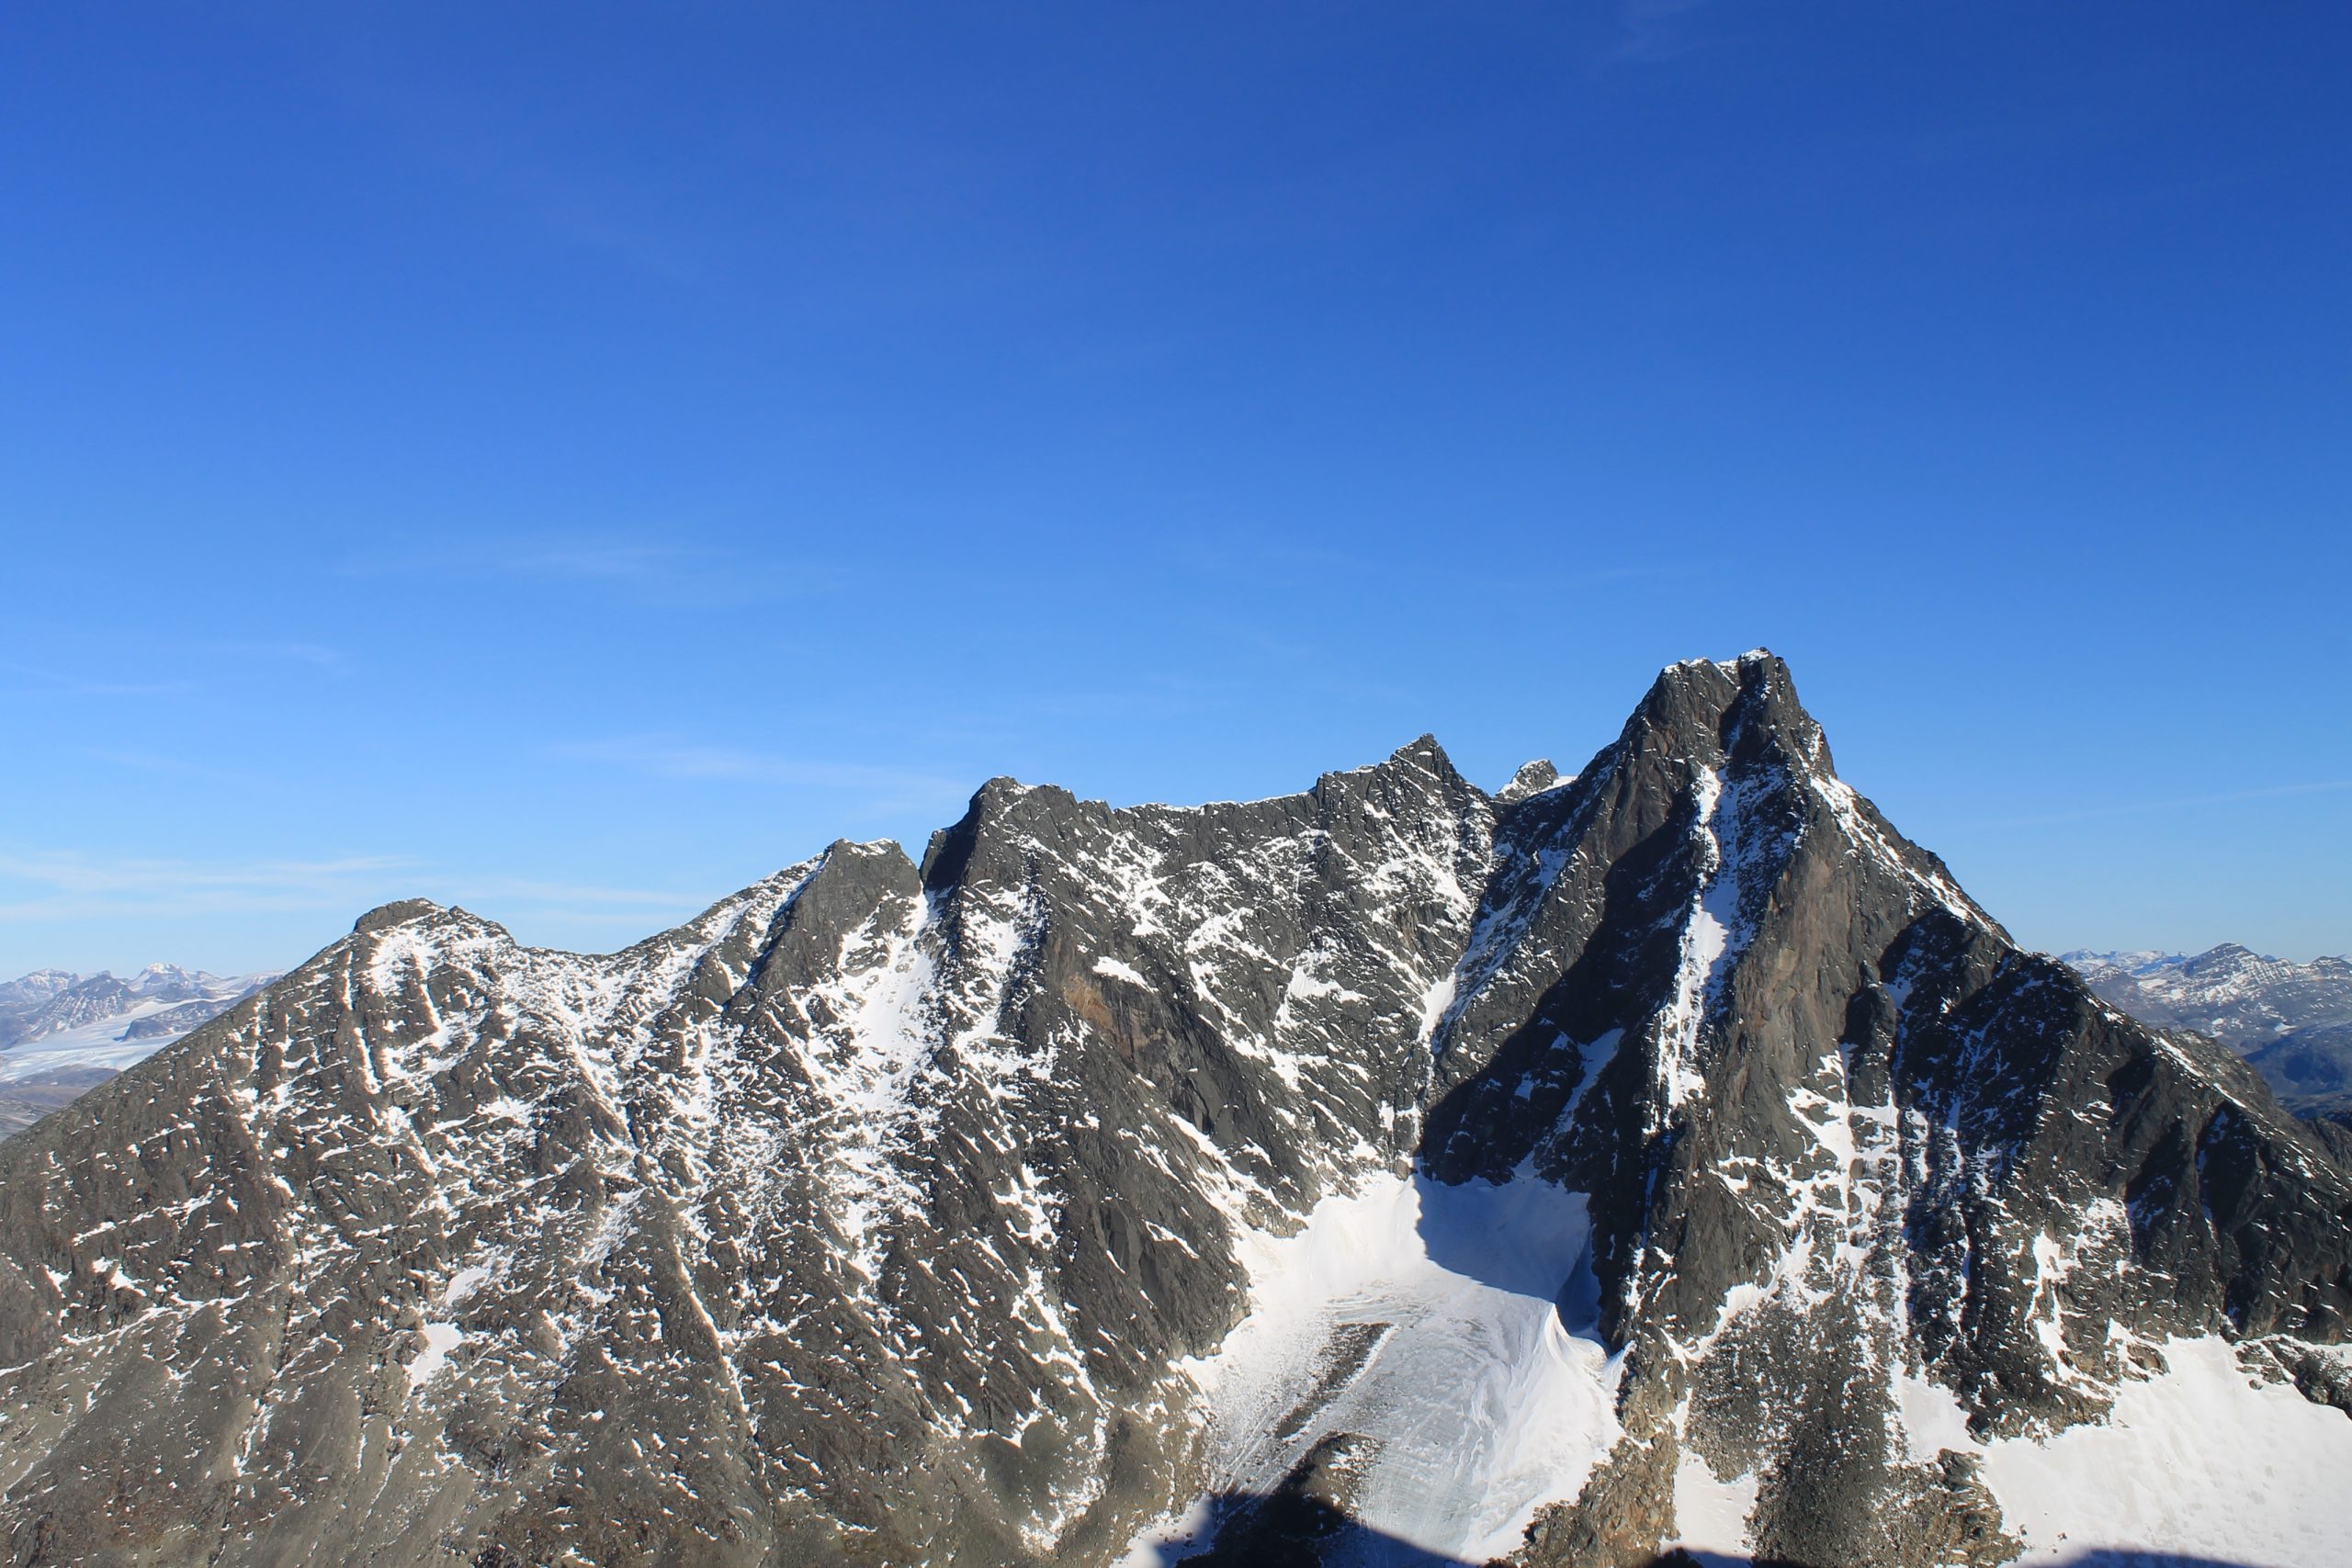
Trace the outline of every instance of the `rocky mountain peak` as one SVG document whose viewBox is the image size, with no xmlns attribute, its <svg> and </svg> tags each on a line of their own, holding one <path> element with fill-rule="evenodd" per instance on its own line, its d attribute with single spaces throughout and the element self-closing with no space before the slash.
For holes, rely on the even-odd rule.
<svg viewBox="0 0 2352 1568">
<path fill-rule="evenodd" d="M 1729 661 L 1690 660 L 1663 669 L 1630 720 L 1621 744 L 1662 756 L 1677 756 L 1716 767 L 1737 750 L 1744 757 L 1771 756 L 1792 765 L 1833 772 L 1821 729 L 1798 698 L 1792 675 L 1780 657 L 1759 649 Z"/>
<path fill-rule="evenodd" d="M 1494 796 L 1498 806 L 1514 805 L 1532 795 L 1545 792 L 1562 782 L 1557 768 L 1548 759 L 1536 759 L 1521 764 L 1510 780 Z"/>
<path fill-rule="evenodd" d="M 1396 749 L 1391 755 L 1392 761 L 1416 764 L 1441 777 L 1456 776 L 1451 761 L 1433 734 L 1425 733 Z"/>
<path fill-rule="evenodd" d="M 384 931 L 401 925 L 432 920 L 448 912 L 441 906 L 425 898 L 409 898 L 386 903 L 363 913 L 354 924 L 354 933 L 365 934 Z"/>
</svg>

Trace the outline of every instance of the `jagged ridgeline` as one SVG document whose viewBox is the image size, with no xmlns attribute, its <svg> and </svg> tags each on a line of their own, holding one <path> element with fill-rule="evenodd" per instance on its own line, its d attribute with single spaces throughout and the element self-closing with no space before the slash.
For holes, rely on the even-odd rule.
<svg viewBox="0 0 2352 1568">
<path fill-rule="evenodd" d="M 1124 810 L 999 779 L 913 863 L 894 844 L 837 844 L 633 949 L 594 957 L 527 949 L 464 910 L 394 904 L 258 996 L 0 1148 L 0 1521 L 15 1564 L 1148 1564 L 1170 1561 L 1646 1563 L 1677 1543 L 1812 1565 L 1978 1562 L 2109 1544 L 2262 1563 L 2346 1561 L 2352 1448 L 2344 1341 L 2352 1303 L 2352 1169 L 2224 1050 L 2132 1022 L 2005 931 L 1843 782 L 1777 659 L 1671 668 L 1613 742 L 1572 778 L 1533 765 L 1495 796 L 1464 780 L 1430 739 L 1279 800 Z"/>
</svg>

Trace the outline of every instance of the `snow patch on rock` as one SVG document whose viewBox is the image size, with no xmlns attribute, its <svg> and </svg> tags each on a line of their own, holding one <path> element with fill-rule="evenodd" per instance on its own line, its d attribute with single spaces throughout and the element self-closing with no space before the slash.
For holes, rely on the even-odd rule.
<svg viewBox="0 0 2352 1568">
<path fill-rule="evenodd" d="M 412 1393 L 422 1387 L 446 1368 L 451 1352 L 461 1343 L 464 1336 L 454 1324 L 427 1322 L 419 1330 L 420 1349 L 405 1367 L 409 1387 Z"/>
</svg>

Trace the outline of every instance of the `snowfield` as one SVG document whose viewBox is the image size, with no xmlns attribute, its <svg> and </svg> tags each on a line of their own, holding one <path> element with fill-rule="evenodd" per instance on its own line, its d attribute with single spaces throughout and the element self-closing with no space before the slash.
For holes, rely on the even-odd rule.
<svg viewBox="0 0 2352 1568">
<path fill-rule="evenodd" d="M 1421 1177 L 1383 1176 L 1317 1205 L 1297 1234 L 1246 1240 L 1252 1312 L 1215 1355 L 1186 1366 L 1207 1412 L 1212 1494 L 1270 1492 L 1319 1438 L 1338 1431 L 1379 1435 L 1382 1440 L 1364 1474 L 1355 1510 L 1362 1524 L 1427 1551 L 1476 1562 L 1515 1549 L 1538 1506 L 1574 1495 L 1620 1432 L 1611 1408 L 1615 1372 L 1600 1343 L 1569 1326 L 1585 1321 L 1589 1301 L 1561 1303 L 1571 1282 L 1559 1259 L 1581 1260 L 1587 1241 L 1586 1200 L 1524 1173 L 1503 1186 L 1476 1180 L 1453 1188 Z M 1207 1509 L 1148 1532 L 1125 1559 L 1130 1568 L 1150 1568 L 1206 1549 Z"/>
<path fill-rule="evenodd" d="M 1984 1448 L 1984 1476 L 2013 1529 L 2029 1542 L 2020 1562 L 2067 1562 L 2098 1551 L 2103 1568 L 2120 1551 L 2162 1551 L 2167 1559 L 2208 1558 L 2243 1568 L 2335 1568 L 2352 1563 L 2352 1418 L 2303 1398 L 2290 1383 L 2265 1383 L 2240 1371 L 2232 1346 L 2218 1337 L 2170 1340 L 2162 1348 L 2167 1371 L 2153 1380 L 2124 1384 L 2106 1422 L 2074 1427 L 2046 1441 L 2008 1440 Z"/>
</svg>

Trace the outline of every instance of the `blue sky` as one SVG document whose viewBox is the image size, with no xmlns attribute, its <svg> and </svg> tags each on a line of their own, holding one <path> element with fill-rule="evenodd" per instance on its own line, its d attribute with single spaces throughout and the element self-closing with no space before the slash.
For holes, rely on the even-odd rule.
<svg viewBox="0 0 2352 1568">
<path fill-rule="evenodd" d="M 1581 5 L 17 6 L 0 28 L 0 967 L 290 964 L 392 896 L 461 900 L 542 943 L 616 947 L 841 836 L 921 840 L 1000 772 L 1123 802 L 1271 795 L 1430 732 L 1490 785 L 1532 754 L 1576 764 L 1609 739 L 1661 663 L 1768 645 L 1789 658 L 1849 776 L 2031 944 L 2352 950 L 2352 762 L 2346 653 L 2352 401 L 2352 15 L 2337 5 Z"/>
</svg>

